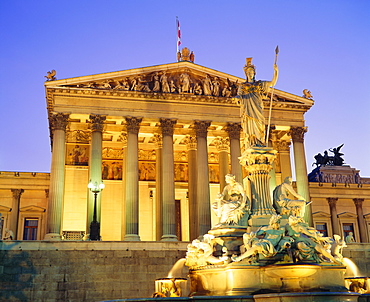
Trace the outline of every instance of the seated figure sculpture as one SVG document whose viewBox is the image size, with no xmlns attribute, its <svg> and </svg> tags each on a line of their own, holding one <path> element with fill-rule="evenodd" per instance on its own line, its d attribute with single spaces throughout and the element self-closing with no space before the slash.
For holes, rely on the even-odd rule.
<svg viewBox="0 0 370 302">
<path fill-rule="evenodd" d="M 247 198 L 243 187 L 240 183 L 235 180 L 235 176 L 231 174 L 227 174 L 225 177 L 226 185 L 224 188 L 222 193 L 218 194 L 216 201 L 212 204 L 212 208 L 216 214 L 219 218 L 219 222 L 216 227 L 233 224 L 237 224 L 241 217 L 245 214 L 246 210 Z"/>
<path fill-rule="evenodd" d="M 305 206 L 311 202 L 306 202 L 305 198 L 297 193 L 292 186 L 292 178 L 289 176 L 285 178 L 284 182 L 275 188 L 273 192 L 273 203 L 275 208 L 279 214 L 288 216 L 290 215 L 303 217 L 305 209 Z M 293 195 L 297 200 L 288 199 L 289 194 Z"/>
<path fill-rule="evenodd" d="M 243 235 L 244 246 L 246 251 L 239 256 L 233 256 L 230 258 L 234 261 L 240 261 L 246 258 L 250 258 L 258 254 L 261 254 L 265 257 L 274 257 L 279 250 L 279 244 L 281 240 L 284 236 L 285 230 L 284 228 L 280 227 L 280 220 L 281 216 L 275 214 L 270 217 L 269 226 L 262 228 L 254 234 L 253 232 Z"/>
</svg>

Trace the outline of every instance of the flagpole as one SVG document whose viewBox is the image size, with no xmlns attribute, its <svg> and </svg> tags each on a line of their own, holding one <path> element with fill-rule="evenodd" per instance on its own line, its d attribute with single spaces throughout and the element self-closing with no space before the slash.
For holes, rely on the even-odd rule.
<svg viewBox="0 0 370 302">
<path fill-rule="evenodd" d="M 268 126 L 266 135 L 266 139 L 265 143 L 267 147 L 268 144 L 269 136 L 271 120 L 272 107 L 273 95 L 274 91 L 274 87 L 275 85 L 272 86 L 271 94 L 270 105 L 269 109 Z M 275 56 L 274 67 L 277 63 L 277 61 L 279 50 L 278 45 L 275 50 Z M 275 70 L 274 71 L 275 73 Z"/>
<path fill-rule="evenodd" d="M 181 37 L 180 24 L 178 18 L 178 16 L 176 16 L 176 27 L 177 39 L 176 46 L 177 44 L 176 54 L 176 58 L 178 55 L 179 51 L 179 47 L 181 44 Z"/>
</svg>

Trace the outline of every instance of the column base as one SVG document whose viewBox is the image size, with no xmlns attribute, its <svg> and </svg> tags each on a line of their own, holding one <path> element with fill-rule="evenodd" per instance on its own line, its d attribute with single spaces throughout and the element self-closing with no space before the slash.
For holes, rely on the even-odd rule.
<svg viewBox="0 0 370 302">
<path fill-rule="evenodd" d="M 178 239 L 176 235 L 164 235 L 161 237 L 161 241 L 178 241 Z"/>
<path fill-rule="evenodd" d="M 124 241 L 141 241 L 140 238 L 140 236 L 136 234 L 126 234 L 124 237 Z"/>
<path fill-rule="evenodd" d="M 58 241 L 62 240 L 62 238 L 60 234 L 56 233 L 49 233 L 45 235 L 44 240 L 47 241 Z"/>
</svg>

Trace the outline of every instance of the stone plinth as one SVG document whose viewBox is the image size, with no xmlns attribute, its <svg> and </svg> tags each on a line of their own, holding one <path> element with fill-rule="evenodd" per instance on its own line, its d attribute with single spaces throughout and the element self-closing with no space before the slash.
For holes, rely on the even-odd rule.
<svg viewBox="0 0 370 302">
<path fill-rule="evenodd" d="M 250 225 L 255 226 L 267 225 L 271 215 L 275 213 L 275 210 L 272 205 L 272 201 L 270 193 L 270 177 L 269 173 L 272 169 L 272 165 L 276 157 L 276 151 L 268 147 L 253 147 L 244 151 L 240 158 L 240 162 L 247 172 L 247 178 L 251 181 L 252 194 L 250 222 Z"/>
</svg>

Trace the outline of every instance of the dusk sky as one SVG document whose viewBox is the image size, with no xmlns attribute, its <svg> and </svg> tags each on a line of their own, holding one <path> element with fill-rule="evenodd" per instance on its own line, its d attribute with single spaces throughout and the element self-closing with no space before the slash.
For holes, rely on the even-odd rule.
<svg viewBox="0 0 370 302">
<path fill-rule="evenodd" d="M 180 19 L 183 46 L 195 52 L 195 63 L 204 66 L 237 76 L 244 77 L 243 67 L 246 57 L 252 57 L 257 69 L 257 79 L 268 80 L 272 79 L 275 48 L 278 44 L 280 51 L 278 61 L 280 72 L 276 88 L 302 97 L 304 89 L 310 89 L 316 103 L 305 116 L 308 131 L 305 136 L 305 146 L 308 168 L 310 172 L 314 155 L 342 144 L 345 163 L 359 170 L 362 177 L 370 177 L 370 1 L 327 0 L 314 1 L 220 1 L 216 0 L 190 1 L 114 1 L 110 0 L 100 1 L 34 1 L 2 0 L 0 4 L 0 128 L 2 134 L 0 148 L 0 171 L 49 172 L 51 155 L 45 96 L 44 77 L 52 68 L 57 71 L 57 79 L 61 79 L 176 62 L 176 15 Z"/>
</svg>

